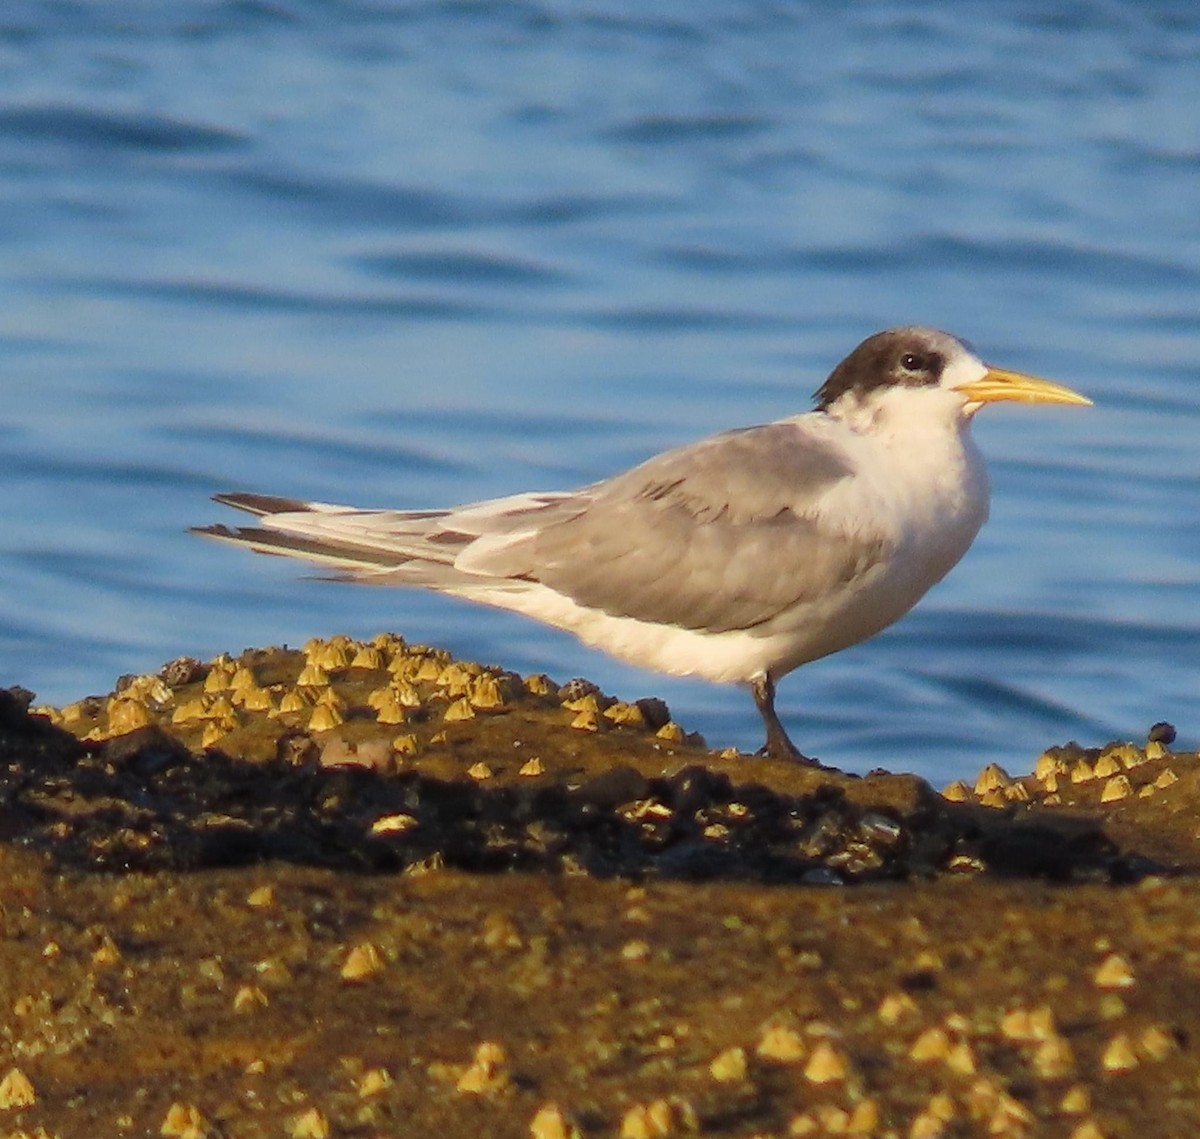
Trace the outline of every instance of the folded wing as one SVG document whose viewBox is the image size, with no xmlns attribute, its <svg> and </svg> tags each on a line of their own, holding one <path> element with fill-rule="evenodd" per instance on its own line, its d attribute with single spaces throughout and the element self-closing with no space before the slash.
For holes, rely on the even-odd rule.
<svg viewBox="0 0 1200 1139">
<path fill-rule="evenodd" d="M 349 578 L 383 584 L 418 585 L 505 606 L 505 594 L 544 585 L 581 605 L 614 615 L 709 632 L 754 628 L 803 601 L 824 597 L 871 570 L 891 550 L 888 535 L 845 531 L 834 526 L 820 508 L 823 497 L 852 472 L 845 460 L 813 438 L 800 419 L 723 434 L 658 456 L 614 478 L 570 493 L 525 494 L 442 511 L 367 511 L 253 495 L 224 495 L 218 500 L 261 516 L 260 525 L 236 530 L 211 526 L 199 532 L 261 551 L 300 557 L 333 567 Z"/>
</svg>

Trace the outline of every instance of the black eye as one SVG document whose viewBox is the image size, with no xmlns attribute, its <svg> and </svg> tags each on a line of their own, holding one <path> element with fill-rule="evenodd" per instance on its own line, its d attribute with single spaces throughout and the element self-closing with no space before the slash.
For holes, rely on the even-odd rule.
<svg viewBox="0 0 1200 1139">
<path fill-rule="evenodd" d="M 927 361 L 920 355 L 913 353 L 905 353 L 901 358 L 900 362 L 903 369 L 910 372 L 917 372 L 926 370 L 927 366 Z"/>
</svg>

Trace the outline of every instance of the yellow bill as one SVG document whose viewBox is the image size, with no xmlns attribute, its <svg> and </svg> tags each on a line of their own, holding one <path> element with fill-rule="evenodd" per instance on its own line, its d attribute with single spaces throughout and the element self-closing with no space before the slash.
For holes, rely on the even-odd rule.
<svg viewBox="0 0 1200 1139">
<path fill-rule="evenodd" d="M 1052 403 L 1090 406 L 1093 401 L 1073 390 L 1047 380 L 1018 372 L 989 367 L 985 375 L 979 379 L 959 386 L 957 390 L 967 396 L 970 401 L 980 404 L 1001 401 L 1012 401 L 1032 403 Z"/>
</svg>

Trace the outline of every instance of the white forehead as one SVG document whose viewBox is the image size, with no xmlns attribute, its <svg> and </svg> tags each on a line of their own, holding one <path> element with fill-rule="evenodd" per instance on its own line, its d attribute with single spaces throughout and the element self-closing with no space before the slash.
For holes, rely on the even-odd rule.
<svg viewBox="0 0 1200 1139">
<path fill-rule="evenodd" d="M 957 338 L 946 333 L 936 332 L 933 336 L 934 342 L 933 347 L 942 354 L 945 364 L 940 380 L 940 386 L 947 389 L 954 389 L 981 379 L 989 369 L 972 347 Z"/>
</svg>

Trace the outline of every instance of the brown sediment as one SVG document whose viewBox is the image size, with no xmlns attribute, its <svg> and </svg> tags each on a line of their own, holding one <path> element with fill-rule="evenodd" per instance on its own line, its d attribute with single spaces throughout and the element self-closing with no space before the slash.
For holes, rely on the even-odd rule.
<svg viewBox="0 0 1200 1139">
<path fill-rule="evenodd" d="M 1194 1134 L 1200 1124 L 1200 915 L 1199 760 L 1161 741 L 1052 748 L 1021 778 L 991 767 L 942 796 L 911 775 L 852 776 L 709 750 L 674 723 L 662 701 L 617 702 L 581 680 L 561 687 L 382 637 L 366 646 L 341 638 L 206 663 L 174 662 L 157 677 L 124 678 L 113 695 L 30 716 L 18 694 L 0 692 L 0 1075 L 0 1135 L 382 1136 L 769 1135 L 1161 1137 Z"/>
</svg>

